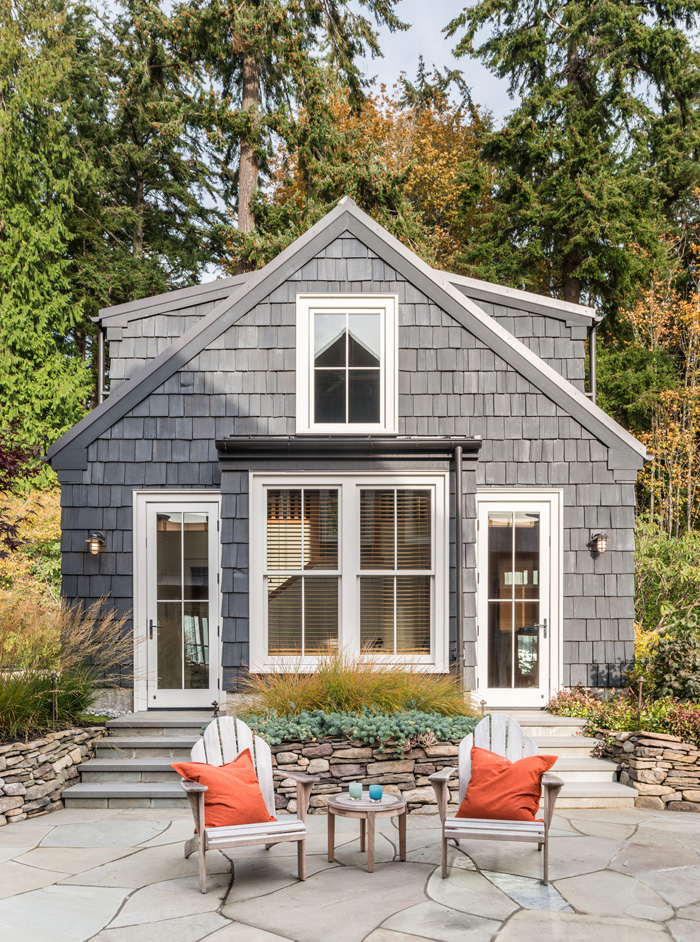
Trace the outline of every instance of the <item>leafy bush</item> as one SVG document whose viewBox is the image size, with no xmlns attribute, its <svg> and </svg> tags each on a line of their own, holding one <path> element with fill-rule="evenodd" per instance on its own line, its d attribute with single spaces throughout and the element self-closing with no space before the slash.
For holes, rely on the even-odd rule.
<svg viewBox="0 0 700 942">
<path fill-rule="evenodd" d="M 360 712 L 325 712 L 319 709 L 311 711 L 304 710 L 292 715 L 280 715 L 274 710 L 262 715 L 248 714 L 244 717 L 254 730 L 271 745 L 286 742 L 318 740 L 328 737 L 346 737 L 350 740 L 371 744 L 379 744 L 383 752 L 389 747 L 397 754 L 401 754 L 417 743 L 427 743 L 452 739 L 460 739 L 472 732 L 481 717 L 455 716 L 445 716 L 438 713 L 415 710 L 384 713 L 365 709 Z"/>
<path fill-rule="evenodd" d="M 402 665 L 392 667 L 368 657 L 356 658 L 341 654 L 321 659 L 315 673 L 290 672 L 249 676 L 247 687 L 259 712 L 273 710 L 280 715 L 292 715 L 312 711 L 360 713 L 365 709 L 389 713 L 408 710 L 424 711 L 445 715 L 474 716 L 476 712 L 451 675 L 430 674 L 423 670 Z"/>
<path fill-rule="evenodd" d="M 639 517 L 635 531 L 636 553 L 636 622 L 646 631 L 662 631 L 666 626 L 682 624 L 687 618 L 698 618 L 700 614 L 700 532 L 692 531 L 676 536 L 670 535 L 647 517 Z"/>
<path fill-rule="evenodd" d="M 133 641 L 123 630 L 125 619 L 106 607 L 105 600 L 98 600 L 84 612 L 80 607 L 64 605 L 58 613 L 41 607 L 35 602 L 21 600 L 12 595 L 0 597 L 0 739 L 16 739 L 54 726 L 63 726 L 74 724 L 95 698 L 95 686 L 109 684 L 112 675 L 130 655 Z"/>
<path fill-rule="evenodd" d="M 682 700 L 700 700 L 700 627 L 697 622 L 697 615 L 685 615 L 683 623 L 673 625 L 649 639 L 646 653 L 636 656 L 634 674 L 636 679 L 644 679 L 644 689 L 648 696 L 657 697 L 671 697 Z"/>
<path fill-rule="evenodd" d="M 675 735 L 700 745 L 700 705 L 685 702 L 669 697 L 643 699 L 640 715 L 638 699 L 631 691 L 620 692 L 606 700 L 598 700 L 580 687 L 562 691 L 548 704 L 548 709 L 555 715 L 580 717 L 587 720 L 587 732 L 593 735 L 599 732 L 610 732 L 644 730 Z"/>
<path fill-rule="evenodd" d="M 8 517 L 17 528 L 18 548 L 0 560 L 0 589 L 4 595 L 14 595 L 18 600 L 27 601 L 34 599 L 44 608 L 60 610 L 60 493 L 57 489 L 50 491 L 35 491 L 27 495 L 9 495 L 3 502 Z"/>
</svg>

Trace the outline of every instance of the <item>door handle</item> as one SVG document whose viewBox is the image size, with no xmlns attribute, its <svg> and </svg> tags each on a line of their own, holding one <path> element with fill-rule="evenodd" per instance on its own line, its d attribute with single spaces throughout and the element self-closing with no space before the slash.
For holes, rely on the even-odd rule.
<svg viewBox="0 0 700 942">
<path fill-rule="evenodd" d="M 149 638 L 153 640 L 154 634 L 154 630 L 158 629 L 159 627 L 158 625 L 154 624 L 152 619 L 149 619 Z"/>
<path fill-rule="evenodd" d="M 546 617 L 538 627 L 542 629 L 543 631 L 543 638 L 546 639 L 547 637 L 548 623 Z"/>
</svg>

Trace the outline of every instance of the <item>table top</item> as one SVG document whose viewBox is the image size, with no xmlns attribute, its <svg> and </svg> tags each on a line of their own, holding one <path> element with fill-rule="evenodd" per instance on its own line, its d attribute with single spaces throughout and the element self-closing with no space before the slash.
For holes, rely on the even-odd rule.
<svg viewBox="0 0 700 942">
<path fill-rule="evenodd" d="M 328 806 L 339 811 L 365 812 L 394 811 L 399 812 L 407 806 L 405 799 L 390 793 L 384 793 L 380 801 L 369 800 L 368 792 L 364 790 L 360 799 L 352 799 L 348 792 L 328 796 Z"/>
</svg>

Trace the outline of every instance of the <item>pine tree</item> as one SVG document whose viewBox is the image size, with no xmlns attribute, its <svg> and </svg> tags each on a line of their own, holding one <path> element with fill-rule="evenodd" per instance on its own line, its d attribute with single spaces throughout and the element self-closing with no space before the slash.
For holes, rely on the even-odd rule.
<svg viewBox="0 0 700 942">
<path fill-rule="evenodd" d="M 699 125 L 696 105 L 700 88 L 699 60 L 691 35 L 697 26 L 700 0 L 499 0 L 478 0 L 450 23 L 446 33 L 458 36 L 457 55 L 476 55 L 499 77 L 509 79 L 511 93 L 522 99 L 502 128 L 486 138 L 483 153 L 495 168 L 491 190 L 494 207 L 463 252 L 464 267 L 482 277 L 545 292 L 572 302 L 588 300 L 614 310 L 620 301 L 633 296 L 641 278 L 663 261 L 664 247 L 659 241 L 681 196 L 699 183 L 700 174 L 691 157 L 697 147 Z M 484 181 L 482 168 L 465 174 L 465 201 L 481 191 Z"/>
<path fill-rule="evenodd" d="M 182 59 L 199 63 L 201 81 L 206 76 L 210 87 L 197 96 L 203 114 L 209 113 L 209 129 L 223 150 L 221 169 L 227 203 L 236 205 L 238 230 L 243 236 L 255 230 L 259 191 L 269 174 L 271 157 L 281 145 L 311 161 L 326 152 L 331 134 L 328 107 L 329 84 L 340 81 L 355 101 L 360 101 L 364 82 L 356 60 L 365 53 L 380 54 L 372 20 L 393 30 L 406 28 L 393 11 L 399 0 L 363 0 L 366 16 L 346 0 L 208 0 L 188 0 L 175 7 L 174 21 Z"/>
<path fill-rule="evenodd" d="M 73 143 L 67 94 L 74 58 L 74 43 L 66 29 L 66 11 L 51 0 L 0 0 L 0 380 L 1 424 L 27 443 L 46 446 L 82 415 L 91 385 L 90 371 L 75 342 L 75 332 L 82 319 L 82 299 L 75 294 L 66 249 L 72 235 L 65 222 L 74 208 L 76 190 L 90 178 L 90 167 Z"/>
</svg>

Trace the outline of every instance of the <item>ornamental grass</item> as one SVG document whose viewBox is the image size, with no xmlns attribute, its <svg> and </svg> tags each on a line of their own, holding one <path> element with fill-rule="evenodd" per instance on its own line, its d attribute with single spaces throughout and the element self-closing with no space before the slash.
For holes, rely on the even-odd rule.
<svg viewBox="0 0 700 942">
<path fill-rule="evenodd" d="M 122 678 L 121 665 L 130 662 L 133 640 L 124 630 L 126 617 L 117 615 L 103 598 L 84 610 L 80 606 L 63 604 L 59 611 L 44 607 L 35 600 L 18 598 L 15 594 L 0 595 L 0 740 L 10 741 L 27 737 L 48 729 L 73 725 L 94 700 L 97 686 L 110 686 L 118 677 Z"/>
<path fill-rule="evenodd" d="M 314 673 L 303 673 L 295 669 L 265 674 L 249 675 L 246 692 L 250 694 L 252 712 L 273 711 L 277 714 L 294 716 L 304 712 L 348 713 L 418 711 L 446 716 L 478 716 L 470 698 L 460 690 L 456 677 L 450 674 L 434 674 L 420 668 L 401 664 L 392 666 L 368 656 L 357 658 L 344 653 L 321 658 Z"/>
</svg>

